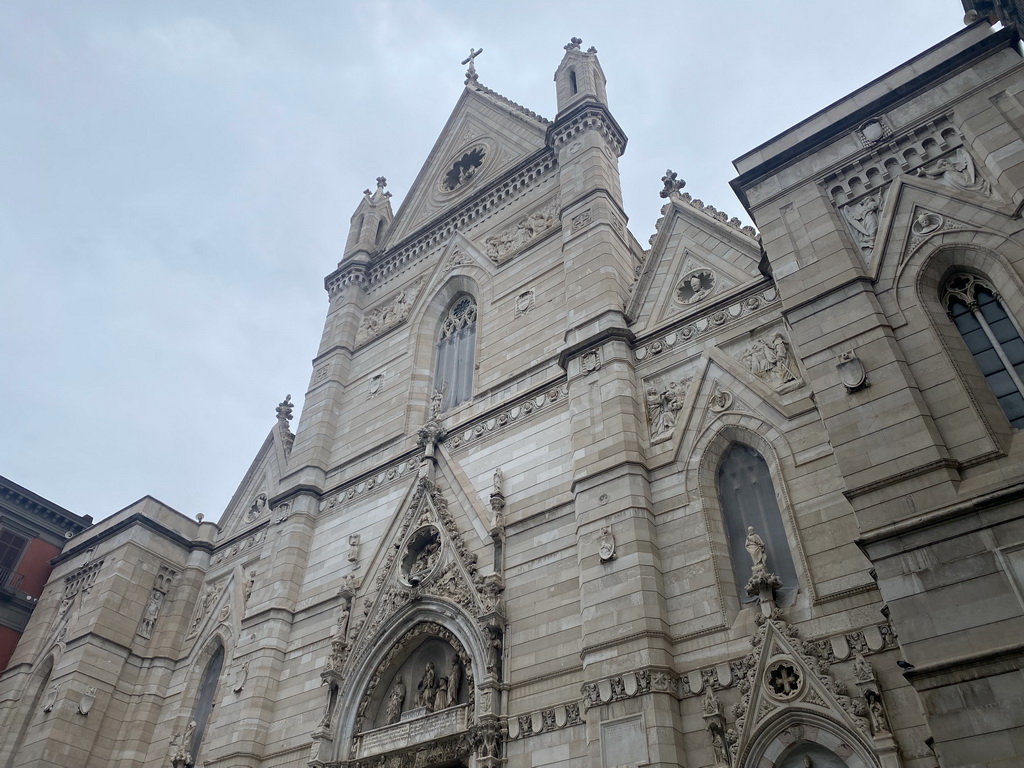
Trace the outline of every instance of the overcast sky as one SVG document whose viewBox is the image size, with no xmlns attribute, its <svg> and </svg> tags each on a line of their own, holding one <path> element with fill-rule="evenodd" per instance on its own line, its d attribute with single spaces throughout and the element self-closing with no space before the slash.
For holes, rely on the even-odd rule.
<svg viewBox="0 0 1024 768">
<path fill-rule="evenodd" d="M 729 186 L 734 158 L 962 28 L 957 0 L 822 2 L 598 2 L 278 2 L 57 2 L 6 0 L 0 10 L 0 399 L 9 410 L 0 445 L 0 473 L 76 513 L 103 518 L 148 493 L 186 514 L 218 518 L 274 421 L 274 407 L 289 392 L 301 406 L 328 303 L 322 280 L 339 261 L 351 213 L 376 176 L 386 175 L 397 209 L 461 92 L 469 47 L 485 48 L 477 63 L 481 83 L 549 118 L 555 113 L 552 76 L 570 36 L 597 47 L 606 76 L 611 109 L 630 140 L 620 167 L 631 231 L 646 246 L 663 201 L 657 196 L 666 167 L 677 171 L 693 195 L 747 221 Z"/>
</svg>

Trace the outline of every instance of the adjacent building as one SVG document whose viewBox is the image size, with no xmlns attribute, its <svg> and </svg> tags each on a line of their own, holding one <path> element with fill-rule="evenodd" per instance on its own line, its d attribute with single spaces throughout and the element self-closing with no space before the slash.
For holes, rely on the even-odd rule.
<svg viewBox="0 0 1024 768">
<path fill-rule="evenodd" d="M 617 161 L 626 148 L 596 51 L 573 37 L 555 70 L 556 114 L 549 120 L 482 85 L 470 61 L 465 90 L 397 213 L 382 177 L 357 205 L 341 261 L 326 279 L 327 317 L 298 426 L 292 432 L 290 397 L 219 522 L 193 520 L 148 497 L 75 537 L 54 562 L 53 574 L 0 687 L 0 764 L 11 766 L 381 768 L 568 766 L 914 768 L 1021 765 L 1024 756 L 1024 483 L 1021 478 L 1024 416 L 1024 73 L 1017 30 L 977 22 L 740 158 L 733 187 L 759 230 L 689 196 L 672 170 L 660 182 L 664 213 L 649 244 L 635 240 L 622 207 Z"/>
</svg>

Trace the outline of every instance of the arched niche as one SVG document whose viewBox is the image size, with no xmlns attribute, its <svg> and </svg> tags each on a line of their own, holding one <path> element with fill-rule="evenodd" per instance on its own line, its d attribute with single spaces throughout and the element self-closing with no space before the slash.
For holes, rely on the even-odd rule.
<svg viewBox="0 0 1024 768">
<path fill-rule="evenodd" d="M 805 756 L 810 756 L 812 768 L 881 768 L 880 760 L 866 740 L 854 730 L 836 721 L 833 716 L 820 711 L 793 708 L 759 726 L 756 733 L 737 757 L 740 765 L 752 765 L 761 768 L 806 768 Z"/>
<path fill-rule="evenodd" d="M 483 719 L 493 719 L 498 702 L 493 674 L 487 669 L 487 648 L 482 631 L 471 617 L 447 602 L 425 596 L 390 618 L 364 654 L 356 650 L 357 656 L 339 696 L 335 735 L 328 748 L 336 759 L 389 759 L 400 753 L 414 752 L 430 756 L 427 765 L 469 765 L 475 732 Z M 454 703 L 437 709 L 436 686 L 434 707 L 421 706 L 418 699 L 428 663 L 433 663 L 435 687 L 441 677 L 450 677 L 453 661 L 457 661 L 460 678 Z M 389 703 L 399 678 L 405 688 L 397 722 L 389 722 Z"/>
</svg>

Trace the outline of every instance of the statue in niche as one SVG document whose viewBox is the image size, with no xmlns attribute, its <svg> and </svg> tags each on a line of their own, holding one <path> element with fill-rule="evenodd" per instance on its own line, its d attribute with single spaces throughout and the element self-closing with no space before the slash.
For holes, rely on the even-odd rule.
<svg viewBox="0 0 1024 768">
<path fill-rule="evenodd" d="M 142 618 L 137 634 L 145 638 L 150 638 L 163 601 L 164 596 L 158 589 L 153 589 Z"/>
<path fill-rule="evenodd" d="M 433 393 L 430 400 L 430 411 L 432 419 L 438 419 L 443 409 L 443 400 L 446 387 L 444 383 L 439 387 L 434 389 Z"/>
<path fill-rule="evenodd" d="M 441 543 L 437 530 L 430 526 L 414 538 L 409 547 L 409 552 L 406 556 L 405 561 L 407 565 L 406 579 L 411 586 L 416 586 L 433 570 L 441 554 Z"/>
<path fill-rule="evenodd" d="M 488 641 L 488 650 L 487 667 L 488 671 L 498 672 L 500 656 L 502 648 L 502 642 L 501 631 L 495 627 L 487 627 Z"/>
<path fill-rule="evenodd" d="M 385 715 L 385 723 L 389 725 L 399 722 L 406 695 L 406 687 L 401 677 L 398 677 L 390 692 Z"/>
<path fill-rule="evenodd" d="M 437 712 L 448 708 L 450 705 L 448 689 L 448 678 L 443 676 L 439 678 L 434 697 L 433 707 L 433 711 Z"/>
<path fill-rule="evenodd" d="M 433 706 L 437 687 L 435 673 L 435 668 L 433 662 L 428 661 L 422 678 L 418 686 L 417 706 L 424 707 L 429 711 L 433 711 Z"/>
<path fill-rule="evenodd" d="M 950 187 L 979 193 L 988 196 L 992 194 L 991 186 L 988 181 L 983 178 L 978 177 L 973 159 L 966 149 L 961 147 L 956 150 L 954 157 L 943 157 L 928 165 L 918 168 L 916 172 L 918 176 L 938 180 Z"/>
<path fill-rule="evenodd" d="M 865 255 L 869 255 L 872 251 L 879 224 L 879 212 L 881 205 L 881 198 L 879 194 L 867 196 L 856 202 L 841 208 L 844 217 L 851 229 L 855 242 Z"/>
<path fill-rule="evenodd" d="M 729 756 L 728 749 L 725 743 L 720 729 L 716 728 L 711 730 L 711 739 L 716 761 L 718 765 L 729 765 Z"/>
<path fill-rule="evenodd" d="M 457 657 L 453 657 L 447 680 L 448 702 L 448 706 L 454 706 L 458 704 L 459 692 L 462 671 Z"/>
<path fill-rule="evenodd" d="M 333 715 L 336 704 L 339 689 L 337 685 L 331 685 L 325 707 L 324 713 L 317 727 L 330 728 L 333 719 Z"/>
<path fill-rule="evenodd" d="M 868 705 L 868 711 L 872 734 L 876 736 L 883 734 L 888 734 L 890 730 L 882 701 L 880 696 L 877 692 L 868 690 L 865 695 Z"/>
<path fill-rule="evenodd" d="M 753 569 L 766 568 L 766 547 L 761 537 L 757 534 L 752 526 L 748 526 L 747 531 L 747 536 L 745 542 L 745 548 L 752 560 Z"/>
</svg>

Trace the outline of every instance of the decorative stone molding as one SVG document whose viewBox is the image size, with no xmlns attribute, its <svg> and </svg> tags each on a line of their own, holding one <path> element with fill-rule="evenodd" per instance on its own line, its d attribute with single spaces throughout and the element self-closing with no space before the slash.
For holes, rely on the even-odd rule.
<svg viewBox="0 0 1024 768">
<path fill-rule="evenodd" d="M 762 291 L 739 300 L 723 309 L 711 311 L 657 336 L 634 349 L 634 358 L 639 364 L 648 363 L 662 353 L 684 348 L 696 341 L 710 331 L 716 331 L 725 326 L 733 324 L 751 313 L 779 302 L 778 293 L 774 287 L 768 287 Z"/>
<path fill-rule="evenodd" d="M 748 225 L 744 225 L 738 217 L 731 217 L 726 213 L 709 204 L 705 204 L 702 200 L 693 198 L 690 194 L 684 192 L 676 197 L 691 207 L 722 223 L 727 225 L 746 236 L 756 241 L 758 237 L 757 230 Z M 671 207 L 667 205 L 661 209 L 661 217 L 666 216 Z M 656 231 L 658 231 L 664 219 L 662 218 L 656 223 Z M 651 243 L 656 238 L 652 234 Z"/>
<path fill-rule="evenodd" d="M 401 289 L 388 302 L 378 305 L 366 313 L 361 321 L 356 335 L 355 344 L 357 348 L 363 346 L 402 324 L 407 320 L 413 304 L 418 297 L 426 278 L 421 277 L 406 288 Z"/>
<path fill-rule="evenodd" d="M 214 564 L 217 565 L 229 561 L 263 543 L 266 537 L 266 526 L 252 533 L 243 539 L 237 539 L 230 544 L 226 544 L 221 545 L 213 559 Z"/>
<path fill-rule="evenodd" d="M 558 203 L 552 202 L 540 207 L 518 220 L 517 222 L 485 240 L 485 253 L 492 262 L 497 265 L 504 264 L 517 254 L 529 247 L 531 243 L 560 223 Z"/>
<path fill-rule="evenodd" d="M 597 104 L 588 104 L 576 109 L 565 122 L 554 124 L 548 131 L 547 144 L 557 151 L 585 131 L 596 131 L 611 148 L 617 157 L 622 155 L 626 144 L 626 137 L 604 106 Z"/>
<path fill-rule="evenodd" d="M 514 304 L 515 311 L 514 318 L 517 319 L 534 308 L 535 300 L 535 293 L 534 289 L 529 289 L 519 294 L 516 298 Z"/>
<path fill-rule="evenodd" d="M 882 140 L 891 136 L 892 132 L 887 119 L 883 116 L 870 119 L 861 124 L 854 132 L 858 139 L 864 147 L 870 147 Z"/>
<path fill-rule="evenodd" d="M 600 353 L 597 349 L 586 352 L 581 359 L 581 368 L 583 373 L 586 374 L 592 373 L 600 369 L 601 365 L 601 358 Z"/>
<path fill-rule="evenodd" d="M 480 93 L 484 93 L 501 102 L 511 107 L 522 114 L 543 125 L 550 125 L 551 121 L 521 105 L 482 85 L 477 81 L 473 81 L 472 89 Z"/>
<path fill-rule="evenodd" d="M 446 274 L 460 267 L 475 263 L 471 258 L 461 250 L 455 249 L 448 256 L 442 268 L 442 272 Z"/>
<path fill-rule="evenodd" d="M 679 678 L 673 671 L 658 667 L 648 667 L 621 675 L 607 678 L 594 682 L 585 683 L 581 689 L 584 711 L 613 702 L 654 692 L 667 693 L 678 696 Z"/>
<path fill-rule="evenodd" d="M 96 700 L 97 696 L 97 688 L 94 686 L 88 686 L 85 691 L 81 694 L 77 708 L 78 715 L 87 716 Z"/>
<path fill-rule="evenodd" d="M 98 573 L 104 563 L 103 559 L 90 561 L 66 577 L 63 595 L 64 600 L 71 601 L 78 593 L 88 594 L 97 581 Z"/>
<path fill-rule="evenodd" d="M 453 452 L 464 449 L 488 435 L 498 433 L 508 426 L 523 421 L 544 410 L 568 395 L 568 387 L 565 383 L 549 388 L 546 393 L 529 396 L 504 409 L 496 415 L 483 417 L 470 423 L 463 428 L 453 429 L 445 442 L 448 449 Z"/>
<path fill-rule="evenodd" d="M 435 247 L 448 242 L 455 231 L 465 231 L 478 220 L 494 214 L 506 203 L 521 195 L 524 190 L 555 171 L 558 159 L 551 153 L 545 153 L 511 176 L 503 177 L 489 189 L 482 191 L 438 221 L 437 225 L 407 240 L 396 248 L 377 255 L 373 264 L 342 262 L 338 269 L 325 279 L 325 286 L 331 296 L 335 297 L 349 285 L 356 283 L 368 291 L 402 272 L 410 265 L 432 252 Z"/>
<path fill-rule="evenodd" d="M 581 715 L 580 702 L 571 702 L 565 704 L 508 718 L 507 724 L 508 730 L 508 738 L 513 741 L 574 726 L 586 724 Z"/>
<path fill-rule="evenodd" d="M 283 449 L 286 456 L 289 456 L 294 442 L 295 437 L 290 428 L 289 422 L 293 419 L 293 412 L 294 406 L 291 400 L 291 396 L 289 393 L 284 400 L 276 407 L 277 426 L 279 427 L 283 441 Z"/>
<path fill-rule="evenodd" d="M 813 655 L 829 665 L 854 659 L 856 654 L 867 656 L 897 648 L 897 638 L 890 624 L 886 623 L 861 630 L 819 639 L 804 641 L 803 645 Z M 736 687 L 745 675 L 743 659 L 735 659 L 720 665 L 693 670 L 679 677 L 679 698 L 689 698 L 701 695 L 709 688 L 716 691 Z"/>
</svg>

